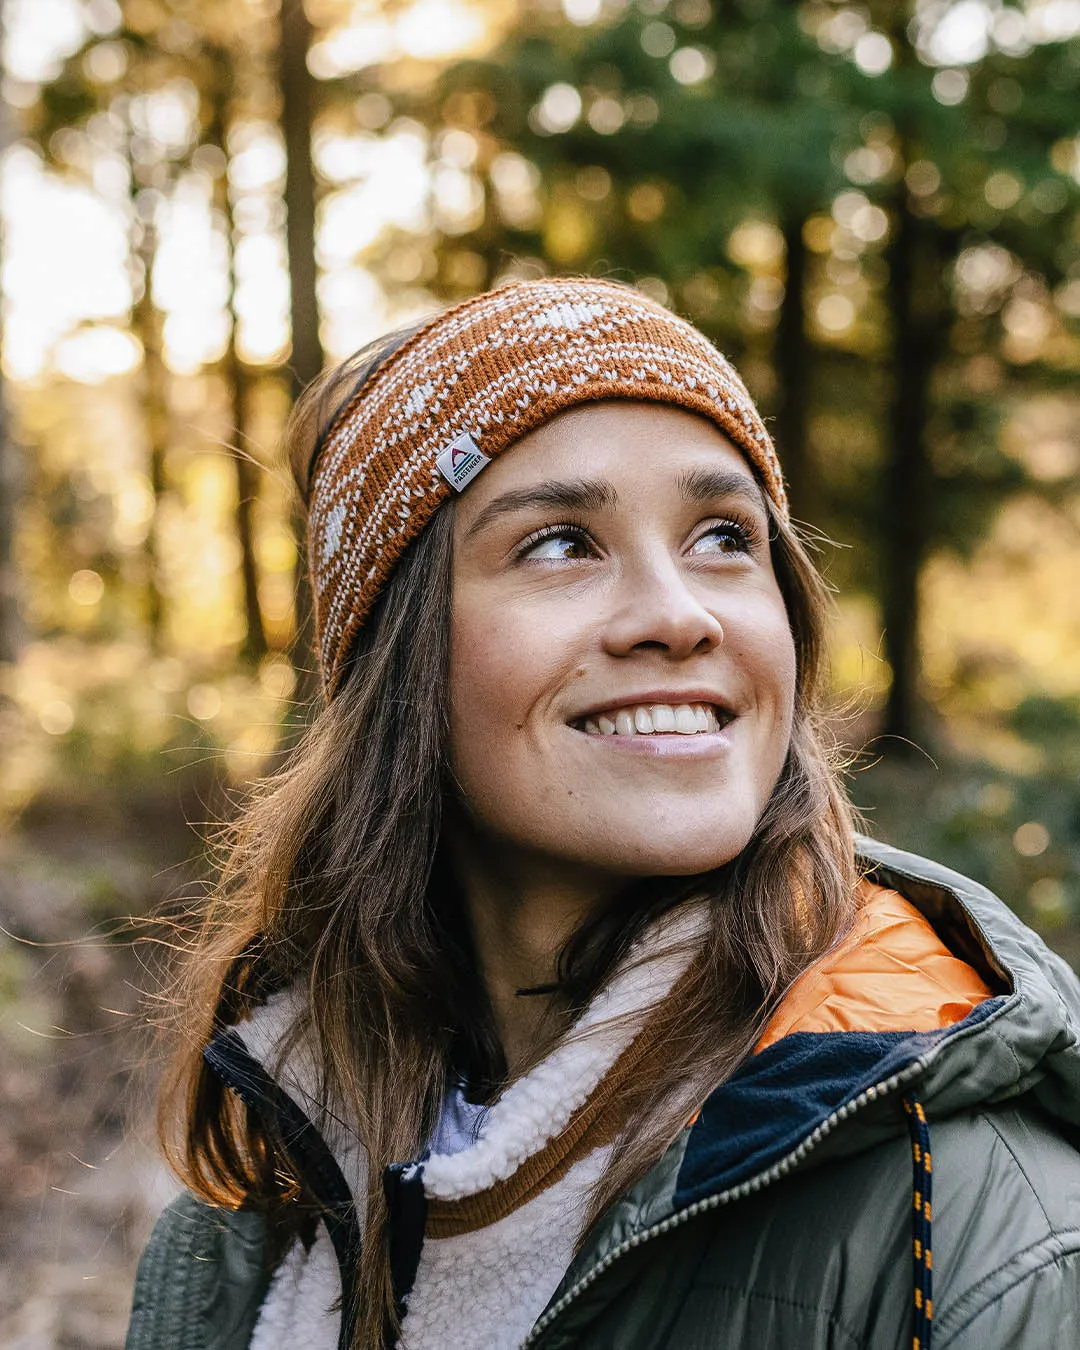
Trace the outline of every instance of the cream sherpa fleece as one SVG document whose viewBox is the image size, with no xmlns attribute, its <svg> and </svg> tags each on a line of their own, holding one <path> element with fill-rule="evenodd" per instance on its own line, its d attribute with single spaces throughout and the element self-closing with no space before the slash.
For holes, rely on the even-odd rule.
<svg viewBox="0 0 1080 1350">
<path fill-rule="evenodd" d="M 407 1300 L 401 1343 L 403 1350 L 509 1350 L 520 1345 L 554 1293 L 573 1256 L 593 1189 L 608 1163 L 610 1147 L 598 1147 L 574 1163 L 562 1176 L 497 1221 L 454 1236 L 424 1239 L 414 1283 Z M 435 1201 L 462 1200 L 505 1180 L 561 1133 L 640 1032 L 650 1010 L 660 1003 L 687 967 L 706 921 L 702 908 L 685 905 L 656 924 L 567 1035 L 541 1063 L 509 1087 L 483 1117 L 475 1140 L 456 1153 L 433 1155 L 422 1162 L 425 1195 Z M 336 1350 L 341 1322 L 335 1305 L 341 1293 L 337 1257 L 322 1223 L 310 1250 L 295 1242 L 275 1274 L 251 1341 L 251 1350 Z M 367 1173 L 362 1150 L 338 1121 L 328 1123 L 318 1099 L 312 1062 L 299 1046 L 293 1048 L 284 1064 L 276 1064 L 276 1051 L 299 1012 L 294 994 L 276 995 L 235 1031 L 295 1101 L 319 1124 L 356 1196 L 362 1195 Z"/>
</svg>

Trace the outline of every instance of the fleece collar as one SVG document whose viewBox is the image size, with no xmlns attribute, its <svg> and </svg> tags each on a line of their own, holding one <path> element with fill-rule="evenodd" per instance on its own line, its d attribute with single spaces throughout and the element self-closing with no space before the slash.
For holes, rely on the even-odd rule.
<svg viewBox="0 0 1080 1350">
<path fill-rule="evenodd" d="M 550 1055 L 511 1085 L 483 1115 L 474 1144 L 460 1151 L 427 1155 L 422 1161 L 424 1195 L 433 1203 L 448 1207 L 506 1183 L 568 1133 L 582 1114 L 604 1097 L 614 1070 L 623 1070 L 643 1040 L 650 1011 L 663 1001 L 692 960 L 708 920 L 702 906 L 693 904 L 664 915 L 634 947 L 613 977 Z M 289 1118 L 291 1139 L 318 1153 L 323 1178 L 359 1197 L 367 1190 L 367 1166 L 361 1142 L 339 1113 L 328 1107 L 310 1045 L 293 1033 L 303 1013 L 302 994 L 289 988 L 272 995 L 246 1019 L 217 1037 L 206 1052 L 209 1063 L 251 1106 Z M 323 1148 L 335 1165 L 332 1175 Z"/>
<path fill-rule="evenodd" d="M 554 1050 L 536 1067 L 516 1081 L 482 1117 L 474 1142 L 457 1152 L 435 1154 L 387 1169 L 384 1181 L 390 1212 L 390 1264 L 400 1315 L 408 1311 L 410 1344 L 440 1345 L 439 1331 L 465 1286 L 446 1278 L 446 1260 L 463 1270 L 479 1261 L 481 1276 L 485 1247 L 511 1240 L 519 1265 L 531 1251 L 525 1285 L 503 1284 L 500 1297 L 488 1271 L 477 1291 L 499 1306 L 498 1325 L 517 1318 L 524 1336 L 572 1259 L 592 1188 L 604 1170 L 617 1129 L 622 1084 L 632 1079 L 643 1055 L 656 1050 L 658 1031 L 650 1014 L 666 999 L 697 953 L 708 918 L 702 904 L 689 904 L 662 917 L 631 950 L 611 980 Z M 274 1118 L 306 1183 L 325 1208 L 349 1311 L 362 1227 L 357 1205 L 367 1185 L 363 1147 L 338 1114 L 327 1108 L 315 1060 L 296 1030 L 303 1010 L 296 992 L 281 991 L 210 1045 L 206 1057 L 217 1073 L 253 1107 Z M 325 1293 L 324 1258 L 312 1252 L 312 1264 L 284 1274 L 264 1315 L 271 1340 L 293 1315 L 295 1302 Z M 462 1247 L 459 1240 L 475 1234 L 478 1240 Z M 344 1326 L 339 1344 L 348 1344 Z M 285 1292 L 295 1276 L 296 1290 Z"/>
<path fill-rule="evenodd" d="M 424 1190 L 431 1201 L 458 1202 L 508 1180 L 565 1134 L 610 1083 L 614 1070 L 625 1071 L 625 1062 L 639 1045 L 650 1011 L 662 1002 L 690 963 L 706 926 L 707 917 L 699 905 L 667 914 L 650 931 L 606 987 L 593 1000 L 569 1033 L 543 1061 L 509 1086 L 485 1114 L 474 1146 L 451 1155 L 432 1155 L 424 1161 Z"/>
</svg>

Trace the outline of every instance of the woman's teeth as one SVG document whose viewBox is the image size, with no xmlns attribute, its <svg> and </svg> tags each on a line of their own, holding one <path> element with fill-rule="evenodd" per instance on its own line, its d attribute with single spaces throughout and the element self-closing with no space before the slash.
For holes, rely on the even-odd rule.
<svg viewBox="0 0 1080 1350">
<path fill-rule="evenodd" d="M 667 733 L 690 735 L 720 732 L 721 724 L 714 707 L 709 704 L 696 703 L 675 705 L 660 704 L 636 705 L 607 712 L 585 720 L 584 729 L 587 734 L 628 736 Z"/>
</svg>

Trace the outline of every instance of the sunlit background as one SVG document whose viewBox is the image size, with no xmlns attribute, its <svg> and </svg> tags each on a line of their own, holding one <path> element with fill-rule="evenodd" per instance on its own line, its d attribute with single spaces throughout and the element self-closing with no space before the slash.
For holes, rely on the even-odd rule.
<svg viewBox="0 0 1080 1350">
<path fill-rule="evenodd" d="M 510 276 L 581 271 L 624 279 L 694 320 L 736 360 L 777 437 L 797 515 L 821 533 L 821 562 L 836 589 L 835 730 L 871 829 L 983 879 L 1075 963 L 1080 952 L 1080 0 L 369 0 L 1 0 L 4 31 L 0 187 L 4 410 L 0 432 L 0 1113 L 0 1343 L 24 1348 L 121 1345 L 134 1255 L 163 1184 L 131 1119 L 130 1072 L 149 957 L 128 920 L 190 890 L 203 873 L 201 832 L 295 735 L 312 689 L 293 502 L 279 447 L 297 387 L 374 336 Z"/>
</svg>

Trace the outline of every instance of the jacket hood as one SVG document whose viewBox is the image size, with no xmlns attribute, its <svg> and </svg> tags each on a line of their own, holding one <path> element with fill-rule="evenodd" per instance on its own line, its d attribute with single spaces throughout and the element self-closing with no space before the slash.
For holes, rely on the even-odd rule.
<svg viewBox="0 0 1080 1350">
<path fill-rule="evenodd" d="M 796 984 L 764 1037 L 757 1053 L 707 1099 L 697 1120 L 674 1147 L 667 1182 L 633 1221 L 656 1222 L 658 1214 L 681 1211 L 709 1197 L 755 1189 L 795 1168 L 858 1152 L 908 1130 L 900 1100 L 903 1090 L 915 1089 L 929 1120 L 1029 1093 L 1053 1116 L 1068 1126 L 1080 1127 L 1080 983 L 1071 968 L 986 888 L 947 868 L 864 837 L 857 838 L 857 853 L 869 880 L 900 894 L 923 918 L 970 978 L 954 971 L 935 1004 L 944 1024 L 916 1030 L 897 1030 L 897 1006 L 883 991 L 881 962 L 870 971 L 858 943 Z M 920 1008 L 904 993 L 899 1016 L 917 1028 Z M 802 1002 L 802 1016 L 790 1017 L 791 1004 Z M 935 1009 L 927 1005 L 922 1014 L 932 1021 Z M 926 983 L 933 1003 L 932 972 Z"/>
</svg>

